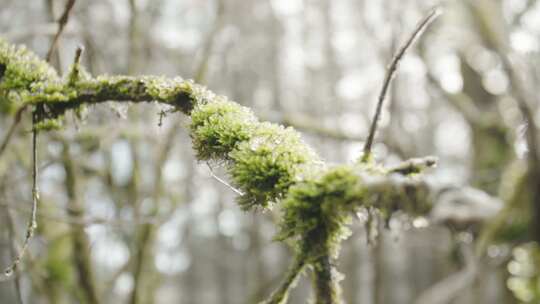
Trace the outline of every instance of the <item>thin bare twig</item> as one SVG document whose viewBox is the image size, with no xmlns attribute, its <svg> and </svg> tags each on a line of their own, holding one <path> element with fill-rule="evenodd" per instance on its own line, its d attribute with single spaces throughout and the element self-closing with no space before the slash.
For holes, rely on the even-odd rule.
<svg viewBox="0 0 540 304">
<path fill-rule="evenodd" d="M 68 22 L 70 13 L 71 12 L 76 0 L 67 0 L 63 13 L 57 22 L 58 24 L 58 29 L 51 43 L 50 47 L 46 56 L 46 62 L 50 62 L 53 54 L 56 48 L 57 43 L 65 27 Z"/>
<path fill-rule="evenodd" d="M 40 119 L 43 109 L 43 105 L 37 105 L 34 110 L 32 116 L 32 207 L 29 221 L 27 226 L 26 235 L 20 251 L 16 256 L 11 265 L 4 270 L 4 276 L 11 276 L 16 270 L 29 246 L 29 244 L 37 228 L 37 208 L 39 203 L 38 174 L 38 164 L 37 147 L 38 131 L 36 126 Z M 58 30 L 52 41 L 46 57 L 47 62 L 50 62 L 51 58 L 56 46 L 58 40 L 69 19 L 69 15 L 75 3 L 75 0 L 68 0 L 63 13 L 58 22 Z M 79 53 L 77 57 L 81 58 Z"/>
<path fill-rule="evenodd" d="M 365 162 L 369 160 L 371 155 L 371 150 L 374 138 L 377 128 L 382 109 L 382 107 L 392 80 L 395 76 L 400 62 L 410 47 L 431 23 L 441 14 L 441 10 L 437 7 L 430 11 L 430 13 L 419 23 L 410 37 L 400 48 L 393 58 L 387 70 L 379 97 L 376 109 L 364 148 L 364 152 L 361 161 Z"/>
<path fill-rule="evenodd" d="M 206 164 L 210 171 L 211 176 L 219 182 L 226 186 L 239 195 L 243 197 L 244 193 L 238 189 L 234 187 L 221 178 L 216 175 L 213 170 L 211 166 L 207 163 Z"/>
<path fill-rule="evenodd" d="M 38 115 L 39 107 L 34 110 L 33 115 L 32 147 L 32 208 L 28 224 L 25 238 L 21 249 L 14 260 L 10 266 L 5 269 L 4 275 L 11 276 L 18 266 L 24 256 L 25 253 L 28 248 L 30 241 L 34 234 L 35 230 L 37 227 L 37 208 L 39 201 L 39 192 L 37 182 L 38 173 L 37 160 L 37 142 L 38 132 L 36 128 L 36 124 L 38 120 Z"/>
</svg>

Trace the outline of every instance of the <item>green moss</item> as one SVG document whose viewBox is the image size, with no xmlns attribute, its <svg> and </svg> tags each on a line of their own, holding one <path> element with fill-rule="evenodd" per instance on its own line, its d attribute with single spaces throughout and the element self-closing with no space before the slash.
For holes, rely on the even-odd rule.
<svg viewBox="0 0 540 304">
<path fill-rule="evenodd" d="M 12 112 L 24 103 L 24 96 L 19 96 L 22 94 L 30 95 L 36 91 L 47 87 L 49 83 L 55 83 L 59 81 L 59 77 L 54 69 L 44 61 L 40 59 L 32 52 L 28 50 L 23 46 L 15 46 L 8 43 L 0 38 L 0 110 L 7 112 Z"/>
<path fill-rule="evenodd" d="M 229 172 L 235 185 L 241 189 L 245 194 L 239 198 L 239 203 L 244 210 L 256 206 L 266 207 L 269 203 L 281 199 L 291 185 L 304 178 L 311 168 L 317 164 L 318 158 L 314 152 L 304 144 L 298 133 L 291 128 L 287 128 L 269 123 L 260 123 L 249 109 L 241 106 L 222 97 L 215 97 L 212 102 L 201 104 L 195 107 L 191 114 L 192 121 L 190 127 L 193 145 L 199 159 L 204 160 L 226 160 L 229 165 Z"/>
<path fill-rule="evenodd" d="M 254 206 L 266 207 L 269 202 L 274 202 L 284 197 L 290 186 L 304 179 L 313 172 L 319 162 L 317 156 L 301 139 L 299 134 L 293 129 L 284 127 L 269 123 L 259 123 L 255 128 L 253 135 L 250 139 L 239 143 L 237 147 L 228 156 L 234 163 L 230 167 L 229 172 L 234 182 L 245 194 L 239 198 L 239 203 L 243 209 L 248 209 Z"/>
<path fill-rule="evenodd" d="M 241 142 L 249 140 L 252 136 L 257 125 L 258 121 L 250 110 L 235 103 L 230 102 L 223 98 L 218 98 L 215 102 L 199 105 L 192 111 L 190 128 L 193 141 L 193 146 L 199 159 L 206 160 L 227 159 L 230 152 Z"/>
<path fill-rule="evenodd" d="M 276 239 L 281 240 L 292 238 L 300 240 L 300 250 L 314 257 L 329 253 L 336 255 L 341 240 L 347 237 L 350 233 L 346 226 L 350 222 L 353 211 L 360 207 L 367 191 L 362 185 L 361 181 L 355 169 L 348 166 L 341 166 L 330 169 L 317 180 L 306 181 L 292 187 L 283 203 L 282 220 L 280 224 L 280 231 Z"/>
</svg>

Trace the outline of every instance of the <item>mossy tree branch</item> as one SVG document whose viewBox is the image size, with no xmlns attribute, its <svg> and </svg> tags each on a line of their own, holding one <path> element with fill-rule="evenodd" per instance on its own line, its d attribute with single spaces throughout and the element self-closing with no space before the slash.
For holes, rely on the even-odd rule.
<svg viewBox="0 0 540 304">
<path fill-rule="evenodd" d="M 5 72 L 0 81 L 0 108 L 7 109 L 41 105 L 45 113 L 39 117 L 42 127 L 57 126 L 66 110 L 75 110 L 84 105 L 108 101 L 123 102 L 157 102 L 167 104 L 192 117 L 189 129 L 195 151 L 199 160 L 225 163 L 234 185 L 245 194 L 237 198 L 241 207 L 246 210 L 271 207 L 273 203 L 280 202 L 282 207 L 280 230 L 277 239 L 295 244 L 296 256 L 290 271 L 282 284 L 267 303 L 284 303 L 291 285 L 305 266 L 311 266 L 314 270 L 314 284 L 317 303 L 339 303 L 338 273 L 332 266 L 338 255 L 340 242 L 350 234 L 346 224 L 351 223 L 353 214 L 363 208 L 376 209 L 387 220 L 394 212 L 399 211 L 415 216 L 429 214 L 435 196 L 431 188 L 415 175 L 433 164 L 433 159 L 413 160 L 393 168 L 386 168 L 373 163 L 362 163 L 345 166 L 327 166 L 302 139 L 294 129 L 259 121 L 250 110 L 211 92 L 204 87 L 188 80 L 149 76 L 134 77 L 122 76 L 105 76 L 93 77 L 86 73 L 77 60 L 73 65 L 66 79 L 60 79 L 54 70 L 24 48 L 14 47 L 0 40 L 0 65 L 5 66 Z"/>
</svg>

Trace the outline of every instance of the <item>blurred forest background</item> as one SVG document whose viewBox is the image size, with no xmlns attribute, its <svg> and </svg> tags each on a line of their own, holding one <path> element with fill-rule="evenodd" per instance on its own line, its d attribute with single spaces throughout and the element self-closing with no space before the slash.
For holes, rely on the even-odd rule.
<svg viewBox="0 0 540 304">
<path fill-rule="evenodd" d="M 459 1 L 379 0 L 96 0 L 76 2 L 51 63 L 61 71 L 66 71 L 79 44 L 85 47 L 83 63 L 92 74 L 152 74 L 192 78 L 252 109 L 260 118 L 296 127 L 326 160 L 333 163 L 351 162 L 360 155 L 388 61 L 429 9 L 443 3 L 444 12 L 402 61 L 383 115 L 374 150 L 376 159 L 389 165 L 415 156 L 438 155 L 439 167 L 428 172 L 429 182 L 446 187 L 471 185 L 504 200 L 508 190 L 507 177 L 522 169 L 528 149 L 524 135 L 526 127 L 512 91 L 512 80 L 503 57 L 512 53 L 523 60 L 520 69 L 533 84 L 540 78 L 540 2 L 533 0 L 495 0 Z M 18 289 L 25 303 L 187 303 L 252 304 L 266 297 L 277 284 L 290 261 L 288 247 L 272 241 L 277 213 L 245 213 L 234 203 L 235 193 L 216 179 L 227 177 L 220 165 L 196 162 L 192 150 L 185 117 L 156 104 L 123 105 L 111 104 L 90 107 L 82 119 L 71 114 L 63 130 L 39 134 L 40 195 L 39 228 L 17 274 L 0 280 L 0 303 L 18 303 Z M 452 205 L 438 211 L 470 226 L 469 232 L 457 234 L 442 224 L 412 230 L 390 222 L 390 229 L 381 229 L 377 241 L 369 245 L 365 227 L 356 221 L 353 235 L 344 244 L 338 268 L 346 277 L 343 284 L 345 302 L 366 304 L 451 303 L 520 303 L 512 293 L 507 264 L 513 253 L 508 245 L 489 245 L 486 258 L 471 261 L 467 252 L 482 216 L 491 215 L 501 206 L 480 204 L 466 207 Z M 0 161 L 0 265 L 9 265 L 23 238 L 31 205 L 31 160 L 30 119 L 23 119 Z M 24 44 L 44 57 L 57 28 L 56 21 L 66 5 L 64 0 L 0 0 L 0 36 L 11 42 Z M 311 292 L 307 276 L 302 278 L 293 293 L 290 303 L 305 303 Z M 0 115 L 0 139 L 5 136 L 14 118 Z M 94 273 L 79 279 L 81 268 Z M 540 120 L 537 104 L 532 107 Z"/>
</svg>

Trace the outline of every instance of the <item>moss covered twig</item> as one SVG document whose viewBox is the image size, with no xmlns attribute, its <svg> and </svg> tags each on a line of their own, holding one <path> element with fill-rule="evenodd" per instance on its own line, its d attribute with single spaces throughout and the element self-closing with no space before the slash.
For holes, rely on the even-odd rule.
<svg viewBox="0 0 540 304">
<path fill-rule="evenodd" d="M 0 107 L 7 109 L 30 105 L 41 105 L 45 112 L 38 118 L 42 121 L 60 120 L 66 110 L 77 109 L 82 105 L 99 103 L 111 100 L 118 102 L 157 102 L 167 104 L 191 117 L 189 129 L 195 151 L 199 160 L 217 162 L 225 165 L 235 187 L 243 193 L 237 200 L 242 209 L 268 208 L 277 202 L 281 203 L 282 216 L 277 239 L 294 244 L 297 256 L 283 282 L 267 303 L 284 303 L 291 285 L 305 265 L 313 267 L 315 274 L 314 285 L 319 303 L 338 303 L 338 276 L 332 265 L 332 261 L 337 258 L 341 241 L 351 234 L 347 226 L 351 222 L 354 214 L 362 208 L 376 210 L 386 219 L 398 211 L 414 216 L 429 214 L 435 198 L 433 191 L 423 180 L 409 174 L 418 173 L 434 164 L 433 158 L 413 159 L 392 168 L 385 168 L 373 163 L 361 162 L 353 165 L 327 166 L 294 129 L 259 121 L 252 111 L 222 96 L 215 95 L 204 87 L 188 80 L 151 76 L 103 76 L 93 77 L 84 71 L 77 59 L 73 65 L 66 79 L 61 79 L 51 68 L 25 49 L 13 47 L 0 40 L 0 65 L 6 66 L 5 73 L 0 81 Z"/>
<path fill-rule="evenodd" d="M 341 296 L 341 289 L 338 282 L 341 280 L 342 276 L 333 264 L 332 259 L 329 255 L 323 255 L 316 260 L 312 265 L 313 271 L 313 283 L 315 290 L 315 304 L 339 304 L 343 303 Z"/>
</svg>

